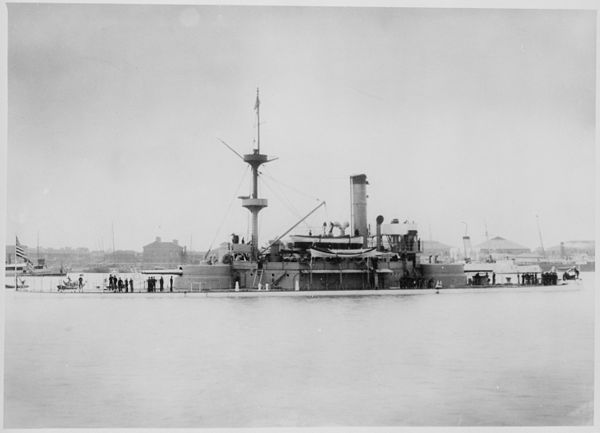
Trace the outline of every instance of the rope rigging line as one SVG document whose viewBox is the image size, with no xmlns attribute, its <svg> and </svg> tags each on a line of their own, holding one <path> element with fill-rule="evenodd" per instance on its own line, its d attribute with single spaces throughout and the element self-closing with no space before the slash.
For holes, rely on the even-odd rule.
<svg viewBox="0 0 600 433">
<path fill-rule="evenodd" d="M 223 218 L 221 218 L 221 223 L 217 230 L 213 239 L 206 254 L 207 255 L 211 251 L 215 241 L 220 234 L 220 233 L 232 206 L 234 202 L 238 195 L 240 189 L 245 179 L 250 168 L 249 166 L 246 166 L 246 169 L 242 175 L 241 179 L 236 189 L 236 191 L 229 204 Z"/>
<path fill-rule="evenodd" d="M 275 190 L 272 185 L 263 178 L 263 183 L 264 187 L 270 191 L 294 216 L 299 218 L 300 214 L 299 212 L 290 202 L 283 197 L 276 191 Z"/>
<path fill-rule="evenodd" d="M 269 190 L 275 194 L 280 201 L 285 205 L 296 218 L 300 218 L 303 214 L 296 208 L 292 205 L 290 201 L 285 199 L 286 193 L 280 187 L 279 191 L 283 196 L 277 195 L 277 192 L 273 189 L 274 185 L 281 186 L 285 187 L 303 196 L 319 202 L 323 200 L 309 194 L 305 193 L 294 187 L 285 183 L 280 181 L 271 175 L 265 172 L 261 171 L 260 173 L 264 184 Z M 310 229 L 314 228 L 309 225 L 306 221 L 301 222 L 305 227 Z M 270 185 L 265 182 L 266 178 L 268 178 L 274 183 Z M 326 212 L 326 203 L 324 206 Z"/>
<path fill-rule="evenodd" d="M 306 193 L 292 186 L 280 181 L 276 179 L 271 175 L 265 172 L 260 173 L 264 176 L 268 177 L 274 182 L 275 182 L 292 190 L 299 194 L 304 196 L 313 200 L 317 200 L 321 201 L 319 198 Z"/>
<path fill-rule="evenodd" d="M 263 176 L 263 183 L 265 187 L 269 189 L 284 205 L 292 214 L 296 219 L 301 220 L 301 224 L 307 229 L 311 230 L 315 228 L 307 223 L 305 216 L 304 218 L 304 212 L 298 211 L 289 201 L 277 194 L 272 185 L 265 181 Z M 326 207 L 326 203 L 318 199 L 315 200 L 323 204 L 323 207 Z M 285 192 L 282 192 L 284 195 L 285 197 Z"/>
</svg>

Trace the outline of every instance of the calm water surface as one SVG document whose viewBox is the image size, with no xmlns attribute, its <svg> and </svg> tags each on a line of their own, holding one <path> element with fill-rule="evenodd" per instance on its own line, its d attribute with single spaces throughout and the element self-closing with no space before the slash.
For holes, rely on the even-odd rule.
<svg viewBox="0 0 600 433">
<path fill-rule="evenodd" d="M 6 292 L 5 383 L 5 427 L 198 427 L 484 425 L 590 425 L 593 418 L 594 292 L 592 272 L 580 285 L 563 288 L 464 293 L 363 297 L 206 298 L 198 296 L 137 294 L 105 295 Z"/>
</svg>

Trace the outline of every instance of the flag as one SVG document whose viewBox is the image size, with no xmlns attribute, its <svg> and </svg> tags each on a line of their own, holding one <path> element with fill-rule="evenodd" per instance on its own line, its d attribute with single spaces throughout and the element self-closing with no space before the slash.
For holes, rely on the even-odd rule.
<svg viewBox="0 0 600 433">
<path fill-rule="evenodd" d="M 257 93 L 256 100 L 254 108 L 257 112 L 258 111 L 260 104 L 258 90 L 257 88 Z"/>
<path fill-rule="evenodd" d="M 15 254 L 17 258 L 21 258 L 28 262 L 30 261 L 27 256 L 25 249 L 20 243 L 18 239 L 18 237 L 16 237 Z"/>
</svg>

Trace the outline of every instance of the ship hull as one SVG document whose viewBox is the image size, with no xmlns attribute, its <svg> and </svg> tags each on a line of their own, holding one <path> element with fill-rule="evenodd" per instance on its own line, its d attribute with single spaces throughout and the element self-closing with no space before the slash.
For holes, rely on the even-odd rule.
<svg viewBox="0 0 600 433">
<path fill-rule="evenodd" d="M 207 264 L 183 266 L 181 276 L 176 277 L 174 283 L 174 291 L 196 292 L 233 290 L 237 288 L 241 291 L 260 288 L 266 290 L 301 291 L 370 290 L 400 288 L 431 288 L 437 283 L 445 288 L 466 287 L 466 279 L 462 264 L 438 264 L 420 265 L 415 268 L 411 262 L 395 261 L 383 262 L 376 266 L 366 266 L 364 261 L 351 260 L 334 263 L 325 260 L 311 262 L 265 262 L 259 267 L 258 263 L 245 261 L 228 264 Z M 422 276 L 418 279 L 405 277 L 416 273 Z"/>
</svg>

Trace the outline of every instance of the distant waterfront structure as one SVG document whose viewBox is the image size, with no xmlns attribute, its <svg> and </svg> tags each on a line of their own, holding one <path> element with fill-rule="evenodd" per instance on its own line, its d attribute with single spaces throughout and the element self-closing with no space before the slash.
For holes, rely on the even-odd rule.
<svg viewBox="0 0 600 433">
<path fill-rule="evenodd" d="M 160 237 L 156 237 L 155 241 L 143 247 L 143 266 L 147 268 L 150 267 L 171 267 L 180 265 L 184 261 L 185 251 L 184 247 L 180 246 L 177 240 L 173 240 L 172 242 L 163 242 Z"/>
<path fill-rule="evenodd" d="M 562 242 L 558 245 L 557 245 L 544 249 L 548 257 L 559 257 L 564 259 L 571 258 L 578 256 L 588 256 L 592 259 L 595 255 L 595 240 L 571 240 Z"/>
<path fill-rule="evenodd" d="M 58 249 L 54 248 L 37 248 L 34 253 L 25 245 L 21 244 L 20 246 L 24 251 L 26 256 L 33 262 L 50 267 L 59 267 L 63 265 L 81 265 L 89 262 L 90 251 L 86 248 L 74 248 L 66 247 Z M 5 259 L 5 263 L 13 263 L 15 258 L 15 245 L 6 245 L 5 250 L 6 254 Z M 21 262 L 24 260 L 20 259 L 17 261 Z"/>
</svg>

